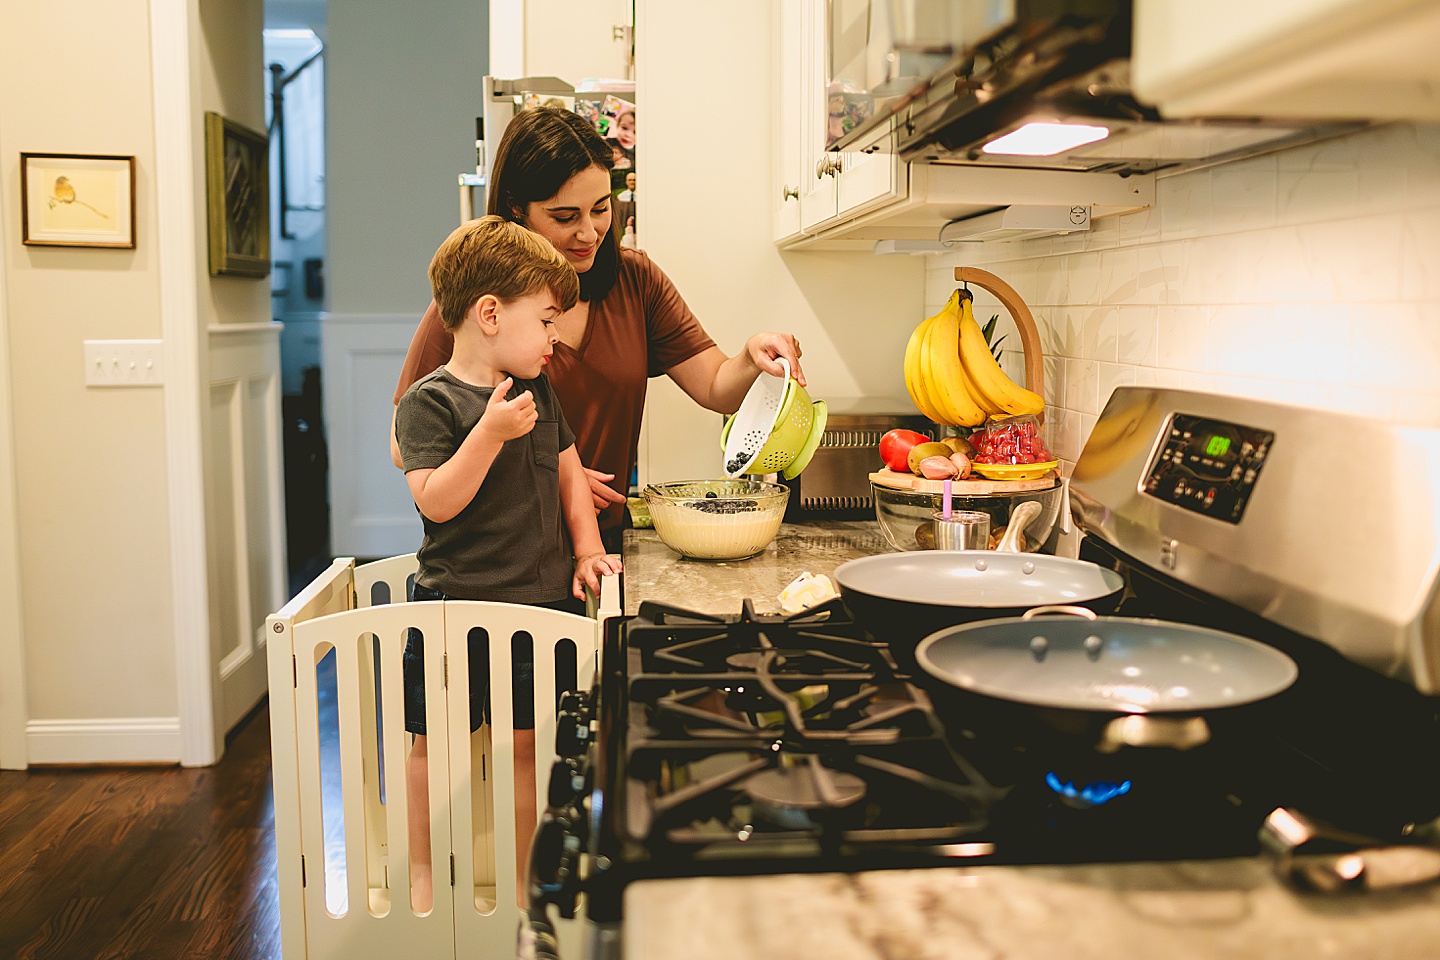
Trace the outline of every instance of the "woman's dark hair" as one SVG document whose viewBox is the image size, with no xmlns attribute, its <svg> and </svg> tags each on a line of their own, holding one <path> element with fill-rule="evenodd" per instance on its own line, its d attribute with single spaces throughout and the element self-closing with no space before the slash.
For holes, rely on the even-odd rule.
<svg viewBox="0 0 1440 960">
<path fill-rule="evenodd" d="M 611 150 L 589 121 L 571 112 L 551 107 L 521 109 L 508 124 L 497 148 L 486 212 L 518 222 L 529 203 L 552 199 L 569 179 L 584 170 L 597 165 L 609 172 L 614 164 Z M 591 269 L 579 275 L 582 300 L 601 301 L 616 283 L 620 262 L 620 250 L 613 221 L 599 247 Z"/>
</svg>

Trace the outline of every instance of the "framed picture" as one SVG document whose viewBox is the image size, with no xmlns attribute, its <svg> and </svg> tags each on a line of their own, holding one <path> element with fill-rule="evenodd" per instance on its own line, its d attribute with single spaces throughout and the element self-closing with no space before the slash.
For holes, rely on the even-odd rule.
<svg viewBox="0 0 1440 960">
<path fill-rule="evenodd" d="M 131 156 L 21 153 L 22 220 L 22 241 L 25 245 L 135 248 L 135 158 Z"/>
<path fill-rule="evenodd" d="M 268 137 L 208 111 L 205 115 L 209 268 L 209 274 L 258 278 L 266 277 L 270 271 L 268 175 Z"/>
</svg>

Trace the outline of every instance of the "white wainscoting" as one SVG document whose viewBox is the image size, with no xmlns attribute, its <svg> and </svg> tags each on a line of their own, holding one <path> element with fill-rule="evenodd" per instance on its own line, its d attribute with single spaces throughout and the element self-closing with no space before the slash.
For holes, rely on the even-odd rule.
<svg viewBox="0 0 1440 960">
<path fill-rule="evenodd" d="M 424 531 L 402 474 L 390 460 L 389 437 L 395 387 L 408 345 L 415 331 L 420 315 L 326 315 L 321 324 L 324 412 L 328 450 L 332 555 L 375 558 L 415 552 Z"/>
<path fill-rule="evenodd" d="M 179 717 L 142 717 L 30 720 L 26 726 L 26 751 L 29 764 L 176 763 L 182 754 Z"/>
<path fill-rule="evenodd" d="M 219 678 L 220 718 L 226 731 L 244 717 L 266 692 L 265 618 L 286 602 L 286 544 L 282 473 L 280 323 L 215 324 L 209 328 L 209 396 L 206 431 L 206 495 L 211 657 Z"/>
</svg>

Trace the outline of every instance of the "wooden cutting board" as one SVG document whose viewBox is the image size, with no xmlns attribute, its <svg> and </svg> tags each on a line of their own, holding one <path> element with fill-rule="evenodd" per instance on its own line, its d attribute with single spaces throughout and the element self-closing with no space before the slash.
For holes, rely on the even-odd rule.
<svg viewBox="0 0 1440 960">
<path fill-rule="evenodd" d="M 980 496 L 1017 493 L 1050 489 L 1057 484 L 1056 472 L 1052 470 L 1042 477 L 1030 480 L 991 480 L 976 476 L 962 480 L 952 480 L 952 496 Z M 901 473 L 893 471 L 887 467 L 869 474 L 869 480 L 878 485 L 919 493 L 943 494 L 943 481 L 923 478 L 907 472 Z"/>
</svg>

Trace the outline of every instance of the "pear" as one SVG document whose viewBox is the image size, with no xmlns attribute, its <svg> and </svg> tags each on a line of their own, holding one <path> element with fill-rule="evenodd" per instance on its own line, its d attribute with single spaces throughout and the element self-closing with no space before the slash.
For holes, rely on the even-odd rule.
<svg viewBox="0 0 1440 960">
<path fill-rule="evenodd" d="M 935 441 L 930 441 L 915 445 L 908 453 L 907 464 L 910 472 L 916 475 L 921 475 L 920 464 L 925 458 L 933 456 L 948 457 L 951 452 L 950 448 L 943 443 Z"/>
</svg>

